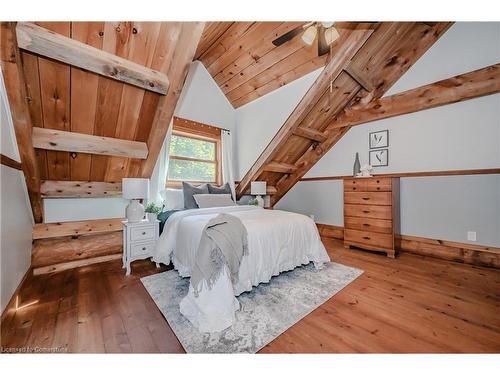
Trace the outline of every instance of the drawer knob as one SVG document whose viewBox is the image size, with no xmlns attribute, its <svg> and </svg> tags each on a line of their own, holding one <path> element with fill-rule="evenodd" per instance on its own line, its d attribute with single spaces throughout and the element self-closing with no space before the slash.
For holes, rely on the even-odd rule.
<svg viewBox="0 0 500 375">
<path fill-rule="evenodd" d="M 363 226 L 368 227 L 371 225 L 367 223 L 363 223 Z"/>
<path fill-rule="evenodd" d="M 356 187 L 353 187 L 353 190 L 356 190 Z"/>
<path fill-rule="evenodd" d="M 377 190 L 380 190 L 380 187 L 377 187 Z"/>
<path fill-rule="evenodd" d="M 380 180 L 375 181 L 378 183 L 380 183 Z"/>
<path fill-rule="evenodd" d="M 363 200 L 367 201 L 371 198 L 368 197 L 362 197 Z"/>
<path fill-rule="evenodd" d="M 146 247 L 143 247 L 142 250 L 145 251 L 146 249 Z"/>
<path fill-rule="evenodd" d="M 370 237 L 366 236 L 364 236 L 363 239 L 368 240 L 370 240 Z"/>
<path fill-rule="evenodd" d="M 363 210 L 363 213 L 367 213 L 366 214 L 371 212 L 368 210 Z"/>
<path fill-rule="evenodd" d="M 147 232 L 142 232 L 142 235 L 145 235 L 146 233 Z"/>
</svg>

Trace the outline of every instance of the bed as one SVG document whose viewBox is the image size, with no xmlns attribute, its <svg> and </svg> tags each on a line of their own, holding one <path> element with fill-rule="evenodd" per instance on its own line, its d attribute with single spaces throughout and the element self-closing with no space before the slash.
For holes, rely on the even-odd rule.
<svg viewBox="0 0 500 375">
<path fill-rule="evenodd" d="M 280 210 L 268 210 L 253 206 L 231 206 L 183 210 L 175 213 L 168 218 L 158 242 L 153 260 L 166 264 L 172 262 L 181 277 L 189 277 L 203 229 L 208 221 L 220 213 L 227 213 L 239 218 L 248 232 L 248 255 L 242 259 L 237 282 L 232 284 L 227 270 L 223 270 L 222 276 L 209 291 L 204 284 L 196 298 L 191 286 L 187 295 L 182 301 L 180 307 L 181 313 L 202 332 L 213 332 L 220 331 L 232 325 L 235 318 L 235 313 L 239 308 L 239 302 L 235 297 L 251 289 L 261 283 L 269 282 L 272 277 L 280 273 L 311 262 L 318 268 L 330 260 L 322 243 L 314 221 L 307 216 Z"/>
</svg>

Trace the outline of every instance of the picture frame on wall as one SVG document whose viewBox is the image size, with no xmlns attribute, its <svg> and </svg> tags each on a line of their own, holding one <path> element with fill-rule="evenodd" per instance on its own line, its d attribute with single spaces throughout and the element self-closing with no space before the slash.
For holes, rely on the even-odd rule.
<svg viewBox="0 0 500 375">
<path fill-rule="evenodd" d="M 389 156 L 388 149 L 382 149 L 378 150 L 373 150 L 369 151 L 369 164 L 373 167 L 381 167 L 388 166 L 388 162 Z"/>
<path fill-rule="evenodd" d="M 369 147 L 370 149 L 374 149 L 387 148 L 389 145 L 389 131 L 387 130 L 381 130 L 383 131 L 370 132 L 369 135 Z"/>
</svg>

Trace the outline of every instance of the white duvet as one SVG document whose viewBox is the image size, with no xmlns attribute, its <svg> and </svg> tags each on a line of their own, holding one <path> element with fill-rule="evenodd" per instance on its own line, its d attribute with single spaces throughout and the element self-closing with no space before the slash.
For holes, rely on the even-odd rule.
<svg viewBox="0 0 500 375">
<path fill-rule="evenodd" d="M 188 295 L 181 301 L 180 308 L 181 313 L 202 332 L 216 332 L 231 326 L 235 318 L 235 313 L 239 308 L 239 302 L 235 297 L 260 283 L 269 281 L 272 277 L 301 265 L 313 262 L 317 268 L 330 260 L 322 243 L 314 221 L 307 216 L 280 210 L 267 210 L 252 206 L 232 206 L 181 211 L 173 214 L 167 221 L 159 239 L 153 261 L 168 264 L 172 261 L 174 266 L 182 277 L 189 277 L 203 229 L 209 220 L 220 213 L 227 213 L 238 217 L 246 228 L 248 233 L 248 255 L 242 259 L 237 283 L 233 285 L 226 269 L 210 291 L 202 284 L 200 294 L 196 298 L 190 285 Z"/>
</svg>

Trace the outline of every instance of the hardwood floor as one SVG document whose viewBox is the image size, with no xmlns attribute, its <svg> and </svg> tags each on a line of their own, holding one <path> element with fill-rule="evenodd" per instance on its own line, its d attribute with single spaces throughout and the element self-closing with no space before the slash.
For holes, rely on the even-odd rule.
<svg viewBox="0 0 500 375">
<path fill-rule="evenodd" d="M 403 253 L 394 260 L 378 254 L 356 250 L 345 250 L 340 241 L 324 240 L 333 261 L 365 270 L 364 274 L 328 301 L 262 349 L 262 353 L 347 353 L 358 352 L 397 353 L 500 352 L 500 271 L 417 256 Z M 30 351 L 46 351 L 50 348 L 57 352 L 152 352 L 175 353 L 184 351 L 173 332 L 140 282 L 139 278 L 159 271 L 148 261 L 134 262 L 132 276 L 126 277 L 119 260 L 54 274 L 31 277 L 21 290 L 21 305 L 38 299 L 36 304 L 6 315 L 1 328 L 2 351 L 10 351 L 14 348 Z"/>
</svg>

